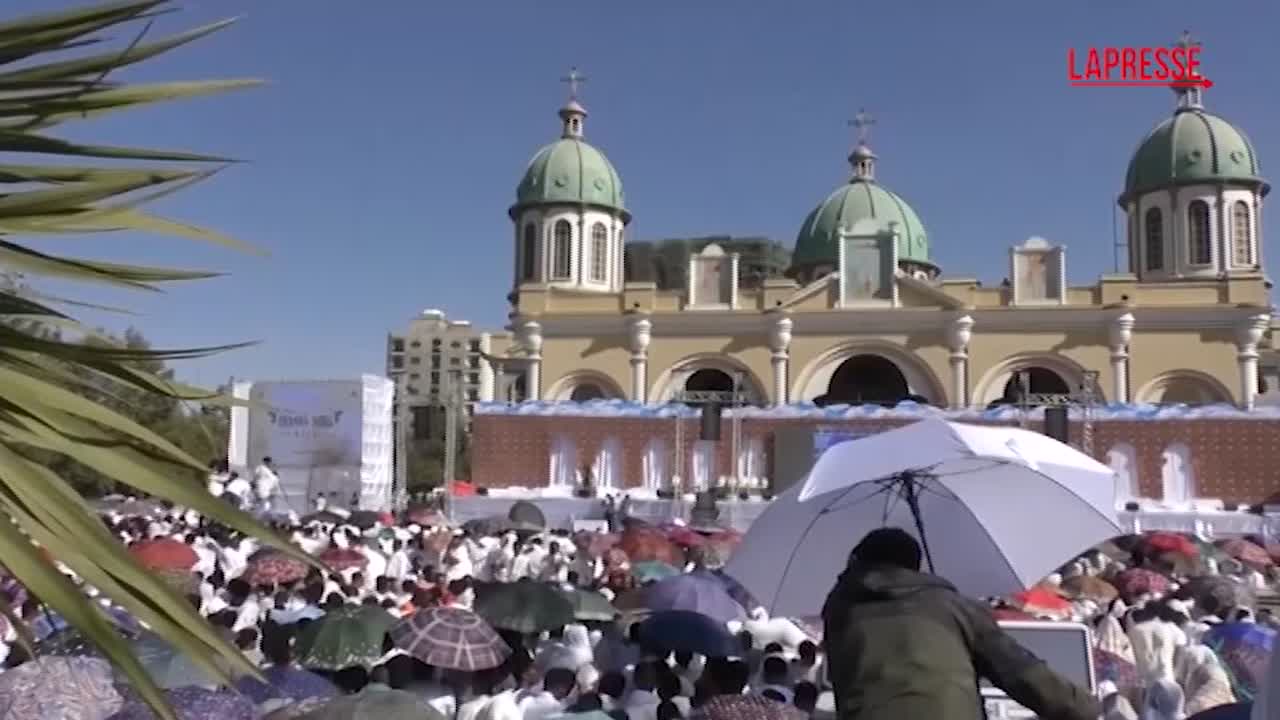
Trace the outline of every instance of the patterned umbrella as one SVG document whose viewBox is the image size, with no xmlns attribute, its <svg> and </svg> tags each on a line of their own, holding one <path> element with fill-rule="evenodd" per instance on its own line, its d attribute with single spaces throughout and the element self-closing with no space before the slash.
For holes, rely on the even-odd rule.
<svg viewBox="0 0 1280 720">
<path fill-rule="evenodd" d="M 641 526 L 634 526 L 627 529 L 620 538 L 617 548 L 623 551 L 633 563 L 648 561 L 660 561 L 679 568 L 685 564 L 684 553 L 659 530 Z"/>
<path fill-rule="evenodd" d="M 1218 624 L 1205 633 L 1201 641 L 1216 652 L 1227 669 L 1237 696 L 1240 700 L 1251 700 L 1266 681 L 1270 654 L 1276 645 L 1277 631 L 1259 624 L 1233 622 Z"/>
<path fill-rule="evenodd" d="M 620 613 L 603 595 L 594 591 L 579 589 L 560 590 L 573 607 L 574 619 L 583 622 L 613 622 Z"/>
<path fill-rule="evenodd" d="M 1153 555 L 1162 555 L 1166 553 L 1174 553 L 1193 559 L 1199 557 L 1199 549 L 1191 539 L 1181 534 L 1168 532 L 1154 532 L 1144 536 L 1139 546 L 1143 552 Z"/>
<path fill-rule="evenodd" d="M 236 692 L 228 689 L 211 690 L 198 687 L 182 687 L 166 691 L 167 699 L 180 720 L 256 720 L 258 713 L 252 701 Z M 158 716 L 141 700 L 131 696 L 126 700 L 118 713 L 112 716 L 110 720 L 157 720 Z"/>
<path fill-rule="evenodd" d="M 1079 575 L 1064 579 L 1061 585 L 1062 590 L 1071 597 L 1079 599 L 1089 599 L 1104 604 L 1111 602 L 1119 595 L 1115 586 L 1096 576 L 1084 575 Z"/>
<path fill-rule="evenodd" d="M 660 581 L 644 589 L 646 607 L 654 611 L 684 610 L 699 613 L 723 623 L 745 619 L 746 613 L 742 605 L 731 597 L 720 580 L 710 573 L 703 571 L 697 571 Z"/>
<path fill-rule="evenodd" d="M 656 561 L 646 561 L 633 564 L 630 569 L 632 577 L 641 583 L 655 582 L 678 576 L 682 573 L 679 569 L 667 563 Z"/>
<path fill-rule="evenodd" d="M 410 507 L 406 512 L 405 517 L 408 522 L 426 527 L 447 525 L 447 519 L 437 510 L 428 506 Z"/>
<path fill-rule="evenodd" d="M 1141 684 L 1136 666 L 1132 663 L 1111 652 L 1097 648 L 1092 648 L 1097 682 L 1111 680 L 1122 692 L 1129 689 L 1138 688 Z"/>
<path fill-rule="evenodd" d="M 336 572 L 340 572 L 350 569 L 363 569 L 368 563 L 368 558 L 362 553 L 352 548 L 341 548 L 336 547 L 325 550 L 318 558 Z"/>
<path fill-rule="evenodd" d="M 470 672 L 493 668 L 502 664 L 511 654 L 511 649 L 479 615 L 464 609 L 453 607 L 434 607 L 420 610 L 401 620 L 391 628 L 390 636 L 395 645 L 427 664 L 435 667 Z"/>
<path fill-rule="evenodd" d="M 295 646 L 296 663 L 305 668 L 327 671 L 335 671 L 354 666 L 372 667 L 384 656 L 384 639 L 395 619 L 381 607 L 361 605 L 347 605 L 327 612 L 323 617 L 310 623 L 298 633 Z"/>
<path fill-rule="evenodd" d="M 236 690 L 248 697 L 256 704 L 260 705 L 274 699 L 284 699 L 299 701 L 311 698 L 330 698 L 338 696 L 340 692 L 336 686 L 326 678 L 301 668 L 292 666 L 272 666 L 261 671 L 267 683 L 248 676 L 238 679 L 235 684 Z"/>
<path fill-rule="evenodd" d="M 334 699 L 300 716 L 297 720 L 445 720 L 443 716 L 418 696 L 413 693 L 374 686 L 370 686 L 354 695 Z"/>
<path fill-rule="evenodd" d="M 189 571 L 199 561 L 199 557 L 189 545 L 172 538 L 160 538 L 135 543 L 129 547 L 129 552 L 139 564 L 152 571 L 175 570 Z"/>
<path fill-rule="evenodd" d="M 534 634 L 563 627 L 574 622 L 574 606 L 554 585 L 523 579 L 513 583 L 495 583 L 477 587 L 474 611 L 495 628 L 526 634 Z"/>
<path fill-rule="evenodd" d="M 743 646 L 728 630 L 725 624 L 700 613 L 679 610 L 654 613 L 640 623 L 639 632 L 641 643 L 648 648 L 661 651 L 690 652 L 710 657 L 728 657 L 738 654 Z"/>
<path fill-rule="evenodd" d="M 1168 589 L 1171 581 L 1165 576 L 1152 570 L 1141 568 L 1131 568 L 1120 573 L 1114 579 L 1114 584 L 1121 596 L 1128 602 L 1143 594 L 1150 593 L 1165 593 Z"/>
<path fill-rule="evenodd" d="M 260 587 L 264 586 L 289 584 L 304 579 L 309 571 L 309 567 L 300 560 L 289 556 L 278 550 L 268 549 L 256 553 L 250 560 L 242 578 L 252 585 Z"/>
<path fill-rule="evenodd" d="M 756 695 L 720 695 L 711 698 L 691 714 L 690 720 L 808 720 L 809 716 L 793 706 L 781 703 Z"/>
<path fill-rule="evenodd" d="M 1208 613 L 1215 614 L 1224 610 L 1236 607 L 1253 607 L 1255 600 L 1254 590 L 1247 584 L 1227 576 L 1202 575 L 1190 578 L 1178 591 L 1178 598 L 1194 600 L 1196 607 Z"/>
<path fill-rule="evenodd" d="M 699 533 L 687 527 L 676 525 L 671 525 L 663 528 L 669 540 L 677 544 L 686 548 L 699 547 L 707 543 L 707 536 Z"/>
<path fill-rule="evenodd" d="M 112 668 L 106 660 L 88 657 L 39 657 L 0 674 L 0 708 L 4 709 L 4 720 L 47 720 L 51 718 L 75 718 L 85 720 L 103 720 L 120 708 L 123 700 L 113 683 Z"/>
<path fill-rule="evenodd" d="M 145 632 L 132 646 L 133 651 L 154 682 L 161 688 L 174 689 L 189 686 L 215 686 L 221 684 L 221 680 L 208 674 L 204 668 L 194 663 L 188 656 L 172 645 L 155 634 Z"/>
<path fill-rule="evenodd" d="M 1234 538 L 1223 542 L 1220 546 L 1222 550 L 1234 558 L 1256 570 L 1264 571 L 1275 564 L 1267 550 L 1260 546 L 1247 540 L 1239 538 Z"/>
</svg>

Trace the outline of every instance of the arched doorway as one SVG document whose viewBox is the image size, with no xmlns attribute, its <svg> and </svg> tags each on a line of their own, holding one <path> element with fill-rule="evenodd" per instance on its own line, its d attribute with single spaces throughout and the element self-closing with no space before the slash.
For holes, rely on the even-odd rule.
<svg viewBox="0 0 1280 720">
<path fill-rule="evenodd" d="M 571 402 L 584 402 L 594 400 L 603 399 L 607 396 L 598 384 L 588 382 L 580 384 L 574 387 L 570 395 Z"/>
<path fill-rule="evenodd" d="M 1068 382 L 1054 370 L 1040 366 L 1030 366 L 1014 372 L 1006 383 L 1000 398 L 990 405 L 1015 404 L 1020 403 L 1025 394 L 1036 395 L 1061 395 L 1070 394 L 1072 390 Z"/>
<path fill-rule="evenodd" d="M 814 403 L 820 406 L 845 404 L 852 405 L 874 404 L 892 406 L 909 399 L 921 402 L 928 402 L 923 398 L 912 397 L 906 377 L 895 363 L 883 356 L 872 354 L 859 354 L 844 360 L 833 373 L 825 394 L 815 398 Z"/>
<path fill-rule="evenodd" d="M 689 393 L 713 392 L 718 393 L 732 393 L 734 389 L 734 379 L 726 372 L 716 368 L 701 368 L 689 375 L 684 384 L 683 391 Z M 708 403 L 692 399 L 685 404 L 697 407 Z"/>
</svg>

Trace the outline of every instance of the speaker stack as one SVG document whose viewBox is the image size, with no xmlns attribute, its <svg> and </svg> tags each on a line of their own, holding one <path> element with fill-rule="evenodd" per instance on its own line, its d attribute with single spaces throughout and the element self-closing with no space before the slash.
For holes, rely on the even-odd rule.
<svg viewBox="0 0 1280 720">
<path fill-rule="evenodd" d="M 721 437 L 721 406 L 715 403 L 711 403 L 703 406 L 700 418 L 700 431 L 699 438 L 703 441 L 719 441 Z"/>
<path fill-rule="evenodd" d="M 1051 406 L 1044 409 L 1044 434 L 1065 444 L 1069 443 L 1070 429 L 1068 411 L 1067 406 Z"/>
</svg>

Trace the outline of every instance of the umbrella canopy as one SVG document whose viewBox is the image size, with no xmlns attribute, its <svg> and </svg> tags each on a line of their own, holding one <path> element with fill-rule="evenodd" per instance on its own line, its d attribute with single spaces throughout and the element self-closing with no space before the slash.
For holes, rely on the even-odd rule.
<svg viewBox="0 0 1280 720">
<path fill-rule="evenodd" d="M 284 699 L 298 701 L 314 698 L 331 698 L 339 695 L 340 691 L 334 684 L 324 677 L 301 668 L 288 666 L 271 666 L 261 671 L 266 683 L 248 676 L 238 679 L 235 684 L 236 690 L 251 699 L 255 704 L 259 705 L 274 699 Z"/>
<path fill-rule="evenodd" d="M 1220 545 L 1221 549 L 1229 555 L 1255 570 L 1264 571 L 1275 564 L 1267 550 L 1263 547 L 1242 538 L 1235 538 L 1225 541 Z"/>
<path fill-rule="evenodd" d="M 390 637 L 396 646 L 429 665 L 439 668 L 471 672 L 493 668 L 502 664 L 511 654 L 512 650 L 482 618 L 471 611 L 454 607 L 433 607 L 419 610 L 396 623 L 390 630 Z"/>
<path fill-rule="evenodd" d="M 362 553 L 352 548 L 344 548 L 334 547 L 326 550 L 319 555 L 319 559 L 336 572 L 340 572 L 350 569 L 363 569 L 368 563 L 368 558 Z"/>
<path fill-rule="evenodd" d="M 593 557 L 603 557 L 607 551 L 615 546 L 620 540 L 620 534 L 580 531 L 573 536 L 575 547 L 581 552 L 585 552 Z"/>
<path fill-rule="evenodd" d="M 367 530 L 373 527 L 382 520 L 382 516 L 377 512 L 365 510 L 360 510 L 351 513 L 344 523 L 349 524 L 361 530 Z"/>
<path fill-rule="evenodd" d="M 381 607 L 361 605 L 347 605 L 328 612 L 322 617 L 310 623 L 297 634 L 295 655 L 300 666 L 316 670 L 335 671 L 354 666 L 373 666 L 384 656 L 384 639 L 395 619 Z"/>
<path fill-rule="evenodd" d="M 129 548 L 129 552 L 139 564 L 150 570 L 157 571 L 179 570 L 188 571 L 199 561 L 199 557 L 189 545 L 172 538 L 161 538 L 134 543 Z"/>
<path fill-rule="evenodd" d="M 632 525 L 622 535 L 614 549 L 622 550 L 632 563 L 651 561 L 660 561 L 679 568 L 685 564 L 684 553 L 659 530 L 641 525 Z"/>
<path fill-rule="evenodd" d="M 681 575 L 681 570 L 665 562 L 653 561 L 637 562 L 631 566 L 631 574 L 638 582 L 643 583 L 656 582 Z"/>
<path fill-rule="evenodd" d="M 1179 598 L 1193 600 L 1197 609 L 1213 614 L 1237 607 L 1253 607 L 1255 602 L 1255 591 L 1246 583 L 1228 576 L 1201 575 L 1191 578 L 1178 589 L 1177 594 Z"/>
<path fill-rule="evenodd" d="M 182 687 L 166 691 L 166 698 L 180 720 L 256 720 L 258 713 L 252 701 L 236 692 L 228 689 L 213 690 L 197 687 Z M 157 720 L 158 716 L 138 698 L 128 697 L 119 712 L 110 720 Z"/>
<path fill-rule="evenodd" d="M 492 627 L 525 634 L 533 634 L 563 627 L 574 622 L 574 607 L 566 596 L 552 585 L 525 579 L 512 583 L 496 583 L 478 586 L 474 606 L 475 612 L 487 621 Z"/>
<path fill-rule="evenodd" d="M 532 532 L 538 532 L 546 529 L 547 525 L 545 515 L 539 507 L 533 503 L 525 500 L 519 500 L 511 505 L 507 517 L 513 529 Z"/>
<path fill-rule="evenodd" d="M 1039 586 L 1014 594 L 1012 599 L 1015 605 L 1024 611 L 1035 616 L 1046 616 L 1060 620 L 1070 617 L 1073 609 L 1071 603 L 1050 590 Z"/>
<path fill-rule="evenodd" d="M 685 526 L 671 525 L 663 528 L 668 538 L 673 542 L 686 548 L 700 547 L 707 542 L 708 537 Z"/>
<path fill-rule="evenodd" d="M 699 613 L 723 623 L 744 619 L 746 615 L 745 609 L 730 596 L 723 582 L 709 572 L 697 571 L 663 580 L 644 588 L 645 606 L 654 612 L 676 610 Z"/>
<path fill-rule="evenodd" d="M 308 565 L 300 560 L 273 549 L 267 549 L 255 553 L 249 562 L 243 577 L 246 582 L 258 587 L 287 584 L 304 579 L 309 571 Z"/>
<path fill-rule="evenodd" d="M 1171 584 L 1169 578 L 1162 574 L 1152 570 L 1143 568 L 1131 568 L 1120 573 L 1113 579 L 1113 583 L 1123 599 L 1127 602 L 1131 602 L 1139 596 L 1145 594 L 1161 594 L 1166 592 Z"/>
<path fill-rule="evenodd" d="M 1110 602 L 1118 596 L 1118 591 L 1112 584 L 1096 576 L 1084 575 L 1064 579 L 1061 586 L 1063 591 L 1072 597 L 1079 599 L 1088 599 L 1105 604 Z"/>
<path fill-rule="evenodd" d="M 691 716 L 694 720 L 808 720 L 809 715 L 792 706 L 781 703 L 756 695 L 720 695 L 711 698 L 697 709 Z"/>
<path fill-rule="evenodd" d="M 476 518 L 465 522 L 462 526 L 463 531 L 475 536 L 499 535 L 513 529 L 511 521 L 504 517 L 498 516 L 483 518 Z"/>
<path fill-rule="evenodd" d="M 1140 551 L 1153 556 L 1158 556 L 1170 553 L 1181 555 L 1187 558 L 1194 559 L 1199 556 L 1199 548 L 1195 542 L 1188 537 L 1177 533 L 1167 532 L 1153 532 L 1143 536 L 1139 544 Z"/>
<path fill-rule="evenodd" d="M 560 590 L 573 608 L 574 619 L 581 622 L 613 622 L 620 614 L 619 610 L 612 605 L 609 600 L 598 592 L 580 589 Z"/>
<path fill-rule="evenodd" d="M 428 506 L 415 506 L 408 509 L 405 514 L 405 518 L 407 522 L 416 524 L 427 527 L 447 525 L 447 519 L 435 508 Z"/>
<path fill-rule="evenodd" d="M 147 632 L 132 644 L 132 650 L 158 687 L 169 689 L 174 689 L 189 686 L 214 687 L 221 684 L 222 680 L 209 674 L 205 669 L 198 665 L 179 649 L 155 634 Z M 222 659 L 215 659 L 216 663 L 223 664 Z"/>
<path fill-rule="evenodd" d="M 38 657 L 0 674 L 0 704 L 6 720 L 43 720 L 62 717 L 90 720 L 103 720 L 120 708 L 124 701 L 114 685 L 111 665 L 104 659 L 88 657 Z"/>
<path fill-rule="evenodd" d="M 1277 630 L 1254 623 L 1230 622 L 1214 626 L 1202 636 L 1201 642 L 1216 652 L 1227 670 L 1237 697 L 1242 700 L 1252 700 L 1266 684 L 1270 656 L 1276 644 Z"/>
<path fill-rule="evenodd" d="M 371 686 L 353 695 L 337 698 L 299 716 L 299 720 L 445 720 L 444 716 L 415 694 L 393 689 Z"/>
<path fill-rule="evenodd" d="M 654 613 L 639 623 L 639 635 L 642 645 L 651 649 L 667 652 L 689 652 L 711 657 L 731 657 L 742 653 L 742 643 L 730 633 L 725 624 L 699 613 L 677 610 Z"/>
<path fill-rule="evenodd" d="M 781 494 L 752 525 L 726 568 L 774 615 L 808 615 L 817 613 L 855 543 L 871 529 L 898 525 L 924 542 L 928 569 L 952 582 L 961 592 L 975 597 L 1001 596 L 1030 587 L 1069 558 L 1120 533 L 1114 510 L 1114 472 L 1105 465 L 1045 435 L 1016 428 L 974 426 L 931 419 L 833 446 L 819 458 L 804 485 Z"/>
<path fill-rule="evenodd" d="M 330 525 L 340 525 L 345 523 L 345 519 L 336 513 L 328 510 L 323 510 L 303 516 L 300 520 L 301 524 L 306 525 L 314 523 L 318 523 Z"/>
</svg>

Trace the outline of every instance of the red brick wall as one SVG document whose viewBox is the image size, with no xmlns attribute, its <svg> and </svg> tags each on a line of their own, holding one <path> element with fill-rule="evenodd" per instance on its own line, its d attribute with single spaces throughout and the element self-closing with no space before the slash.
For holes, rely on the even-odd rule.
<svg viewBox="0 0 1280 720">
<path fill-rule="evenodd" d="M 1152 421 L 1096 421 L 1094 428 L 1094 450 L 1099 459 L 1105 463 L 1107 450 L 1122 442 L 1134 446 L 1143 496 L 1161 497 L 1162 450 L 1178 442 L 1188 447 L 1200 495 L 1244 503 L 1257 503 L 1280 494 L 1280 420 L 1220 419 Z M 675 448 L 675 419 L 668 418 L 478 415 L 473 419 L 471 469 L 474 483 L 489 487 L 545 485 L 549 476 L 551 442 L 556 435 L 574 439 L 580 464 L 594 458 L 607 438 L 616 437 L 622 444 L 622 473 L 626 486 L 642 485 L 642 457 L 650 438 L 664 437 L 668 448 Z M 773 431 L 787 424 L 847 428 L 854 431 L 879 431 L 910 421 L 882 419 L 834 420 L 818 418 L 752 418 L 742 420 L 743 445 L 754 435 L 763 438 L 766 453 L 771 452 Z M 722 474 L 731 466 L 730 422 L 723 422 L 717 466 Z M 698 418 L 682 419 L 685 448 L 692 447 L 699 430 Z M 1072 422 L 1072 439 L 1080 438 L 1081 424 Z M 1032 422 L 1032 429 L 1040 430 L 1039 422 Z"/>
</svg>

